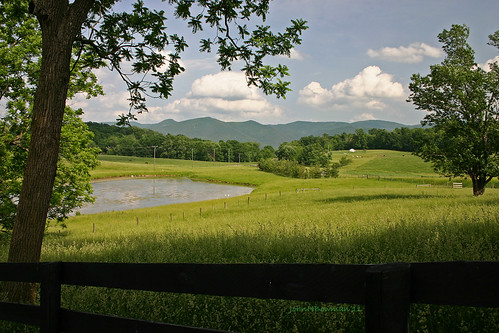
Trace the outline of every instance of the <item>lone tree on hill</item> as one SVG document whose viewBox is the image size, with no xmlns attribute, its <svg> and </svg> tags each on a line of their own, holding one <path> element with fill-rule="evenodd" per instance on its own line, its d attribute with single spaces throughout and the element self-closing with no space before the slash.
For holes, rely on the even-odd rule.
<svg viewBox="0 0 499 333">
<path fill-rule="evenodd" d="M 147 9 L 142 0 L 135 0 L 131 12 L 115 12 L 116 0 L 31 0 L 28 11 L 36 17 L 42 34 L 42 48 L 41 65 L 34 97 L 31 126 L 31 141 L 9 251 L 8 262 L 39 262 L 42 242 L 57 165 L 61 130 L 70 80 L 76 62 L 80 68 L 94 68 L 107 67 L 118 72 L 128 86 L 130 106 L 129 115 L 123 115 L 120 121 L 125 122 L 133 118 L 133 111 L 138 112 L 146 111 L 146 96 L 169 97 L 173 88 L 173 78 L 184 70 L 179 64 L 180 56 L 187 46 L 185 39 L 177 34 L 167 34 L 165 12 Z M 214 30 L 214 39 L 201 39 L 200 50 L 206 52 L 216 49 L 220 68 L 230 70 L 233 61 L 242 61 L 249 85 L 259 86 L 264 93 L 284 97 L 290 83 L 280 80 L 289 73 L 285 66 L 279 65 L 275 67 L 263 64 L 266 56 L 289 55 L 294 46 L 301 43 L 301 32 L 306 29 L 306 22 L 300 19 L 296 20 L 283 33 L 273 34 L 268 26 L 259 25 L 251 32 L 245 22 L 259 18 L 265 21 L 270 0 L 223 0 L 217 1 L 195 0 L 164 0 L 165 8 L 169 8 L 176 18 L 185 20 L 194 33 L 208 27 Z M 30 300 L 30 288 L 20 284 L 8 284 L 9 300 L 26 301 Z M 11 3 L 23 12 L 28 0 L 21 0 Z M 130 68 L 122 68 L 122 63 L 131 64 Z"/>
<path fill-rule="evenodd" d="M 437 36 L 447 56 L 441 64 L 430 66 L 430 75 L 413 74 L 409 88 L 412 92 L 408 100 L 416 105 L 418 110 L 428 111 L 421 125 L 433 125 L 435 130 L 431 136 L 426 137 L 415 153 L 425 160 L 432 162 L 436 171 L 449 176 L 458 176 L 469 175 L 473 184 L 473 194 L 476 196 L 484 194 L 486 184 L 495 177 L 499 176 L 499 65 L 496 61 L 482 68 L 475 62 L 474 51 L 467 42 L 470 30 L 464 25 L 453 25 L 450 30 L 445 30 Z M 499 30 L 490 37 L 489 44 L 499 49 Z"/>
</svg>

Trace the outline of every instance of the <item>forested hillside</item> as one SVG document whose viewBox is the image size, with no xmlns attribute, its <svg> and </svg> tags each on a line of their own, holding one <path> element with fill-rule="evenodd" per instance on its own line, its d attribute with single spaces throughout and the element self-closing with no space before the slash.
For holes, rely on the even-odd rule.
<svg viewBox="0 0 499 333">
<path fill-rule="evenodd" d="M 101 150 L 103 154 L 145 157 L 155 157 L 207 161 L 254 162 L 264 159 L 276 157 L 286 160 L 294 160 L 305 165 L 312 165 L 326 153 L 333 150 L 360 149 L 384 149 L 413 152 L 417 149 L 419 143 L 432 129 L 413 128 L 397 128 L 392 131 L 381 129 L 371 129 L 366 132 L 362 129 L 358 129 L 353 133 L 345 133 L 333 135 L 324 134 L 320 136 L 306 136 L 290 142 L 282 142 L 276 151 L 270 144 L 262 148 L 258 142 L 240 142 L 236 140 L 221 141 L 216 142 L 197 138 L 190 138 L 184 135 L 162 134 L 154 131 L 133 126 L 129 127 L 120 127 L 91 122 L 87 124 L 94 135 L 94 142 Z"/>
<path fill-rule="evenodd" d="M 180 134 L 176 135 L 167 134 L 165 135 L 151 130 L 139 128 L 134 126 L 128 127 L 120 127 L 97 123 L 89 122 L 88 125 L 91 131 L 95 133 L 94 142 L 100 148 L 103 154 L 116 155 L 146 157 L 150 157 L 154 155 L 161 158 L 184 159 L 190 160 L 191 159 L 202 161 L 223 161 L 252 162 L 257 161 L 262 158 L 274 157 L 274 150 L 271 146 L 260 149 L 260 144 L 255 142 L 246 142 L 242 143 L 235 140 L 231 140 L 215 142 L 196 138 L 192 139 Z"/>
<path fill-rule="evenodd" d="M 361 121 L 349 123 L 345 122 L 320 122 L 298 121 L 286 124 L 267 125 L 261 124 L 255 121 L 235 122 L 226 122 L 208 117 L 177 121 L 168 119 L 155 124 L 148 124 L 132 123 L 132 125 L 142 128 L 149 129 L 165 134 L 182 134 L 192 138 L 195 137 L 213 141 L 225 140 L 236 140 L 242 142 L 258 142 L 263 146 L 270 145 L 276 148 L 283 142 L 293 141 L 309 135 L 320 136 L 323 134 L 333 135 L 345 133 L 353 134 L 356 130 L 360 129 L 367 131 L 373 128 L 391 131 L 401 127 L 414 128 L 420 127 L 420 125 L 414 125 L 410 126 L 388 121 L 375 120 Z"/>
</svg>

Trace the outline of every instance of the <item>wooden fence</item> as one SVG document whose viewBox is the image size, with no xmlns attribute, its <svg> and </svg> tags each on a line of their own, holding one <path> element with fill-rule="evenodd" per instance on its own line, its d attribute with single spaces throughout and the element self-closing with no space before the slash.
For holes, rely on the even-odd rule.
<svg viewBox="0 0 499 333">
<path fill-rule="evenodd" d="M 61 308 L 61 285 L 91 286 L 164 292 L 273 299 L 359 304 L 365 305 L 366 332 L 407 332 L 410 303 L 453 305 L 481 307 L 499 307 L 499 262 L 459 262 L 399 263 L 375 265 L 309 264 L 150 264 L 53 262 L 49 263 L 0 263 L 0 281 L 40 282 L 40 306 L 0 302 L 0 320 L 4 320 L 38 326 L 45 332 L 216 332 L 220 331 L 80 312 Z"/>
</svg>

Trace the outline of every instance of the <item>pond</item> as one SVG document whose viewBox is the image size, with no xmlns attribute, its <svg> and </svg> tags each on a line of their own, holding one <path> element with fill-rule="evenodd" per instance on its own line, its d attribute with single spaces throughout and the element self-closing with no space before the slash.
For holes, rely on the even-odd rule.
<svg viewBox="0 0 499 333">
<path fill-rule="evenodd" d="M 117 211 L 158 206 L 170 204 L 192 202 L 244 195 L 251 193 L 253 188 L 248 187 L 218 184 L 198 182 L 185 178 L 178 179 L 174 178 L 137 178 L 133 179 L 129 179 L 98 181 L 92 183 L 94 190 L 93 194 L 96 198 L 95 203 L 83 207 L 78 210 L 81 214 L 90 214 L 102 212 Z"/>
</svg>

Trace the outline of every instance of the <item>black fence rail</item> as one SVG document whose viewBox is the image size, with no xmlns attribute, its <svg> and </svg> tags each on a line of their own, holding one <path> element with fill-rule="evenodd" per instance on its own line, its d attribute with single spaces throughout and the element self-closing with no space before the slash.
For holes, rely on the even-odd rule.
<svg viewBox="0 0 499 333">
<path fill-rule="evenodd" d="M 374 265 L 310 264 L 146 264 L 54 262 L 48 263 L 0 263 L 0 281 L 40 282 L 40 306 L 0 302 L 0 320 L 39 326 L 42 332 L 220 332 L 220 331 L 80 312 L 61 308 L 61 285 L 91 286 L 164 292 L 259 298 L 358 304 L 365 305 L 366 332 L 407 332 L 410 303 L 471 306 L 476 307 L 499 307 L 499 262 L 457 262 L 401 263 Z"/>
</svg>

